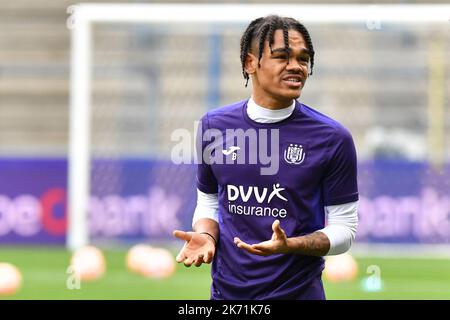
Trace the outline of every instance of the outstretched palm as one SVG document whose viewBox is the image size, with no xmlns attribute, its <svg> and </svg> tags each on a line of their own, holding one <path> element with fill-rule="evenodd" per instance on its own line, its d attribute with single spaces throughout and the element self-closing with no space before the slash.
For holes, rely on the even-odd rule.
<svg viewBox="0 0 450 320">
<path fill-rule="evenodd" d="M 203 263 L 211 263 L 213 257 L 215 253 L 215 247 L 213 242 L 207 238 L 210 236 L 195 232 L 187 232 L 176 230 L 173 233 L 174 236 L 182 240 L 186 241 L 183 247 L 180 251 L 175 260 L 180 263 L 183 262 L 185 266 L 189 267 L 193 264 L 198 267 Z"/>
<path fill-rule="evenodd" d="M 251 245 L 243 241 L 237 237 L 234 238 L 234 243 L 240 248 L 245 250 L 250 253 L 263 256 L 272 255 L 270 254 L 288 253 L 287 237 L 285 231 L 281 229 L 279 220 L 275 220 L 272 226 L 273 233 L 271 239 L 266 241 Z"/>
</svg>

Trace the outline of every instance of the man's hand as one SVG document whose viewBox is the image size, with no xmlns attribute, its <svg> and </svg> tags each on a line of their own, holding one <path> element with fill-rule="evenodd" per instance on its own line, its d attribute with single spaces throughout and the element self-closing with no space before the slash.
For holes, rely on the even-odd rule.
<svg viewBox="0 0 450 320">
<path fill-rule="evenodd" d="M 288 249 L 287 239 L 285 231 L 281 229 L 279 220 L 275 220 L 272 226 L 273 234 L 271 240 L 266 241 L 251 245 L 244 242 L 235 236 L 234 243 L 240 248 L 250 253 L 258 255 L 265 256 L 275 254 L 282 254 L 289 253 L 289 247 Z"/>
<path fill-rule="evenodd" d="M 182 240 L 186 241 L 183 247 L 180 251 L 175 260 L 179 263 L 183 262 L 186 267 L 190 267 L 193 263 L 197 268 L 203 263 L 211 263 L 215 253 L 215 245 L 212 239 L 208 235 L 195 232 L 187 232 L 176 230 L 173 233 L 174 236 Z"/>
</svg>

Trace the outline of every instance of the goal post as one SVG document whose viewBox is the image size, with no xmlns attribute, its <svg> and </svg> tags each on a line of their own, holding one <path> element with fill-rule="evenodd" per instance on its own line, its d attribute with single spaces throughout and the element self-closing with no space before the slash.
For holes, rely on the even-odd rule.
<svg viewBox="0 0 450 320">
<path fill-rule="evenodd" d="M 79 4 L 68 8 L 69 17 L 68 26 L 71 30 L 70 108 L 68 204 L 68 221 L 67 248 L 73 250 L 89 243 L 89 237 L 87 213 L 89 202 L 90 178 L 90 157 L 92 85 L 92 53 L 95 48 L 92 38 L 92 26 L 104 24 L 144 24 L 157 25 L 180 23 L 198 25 L 216 24 L 240 25 L 244 26 L 257 17 L 275 14 L 294 17 L 308 25 L 315 24 L 355 24 L 363 28 L 376 29 L 383 24 L 421 25 L 430 24 L 450 25 L 450 5 L 309 5 L 285 4 L 281 5 L 239 4 Z M 433 112 L 442 112 L 443 105 L 433 102 Z M 442 132 L 442 130 L 436 129 L 432 132 Z M 442 122 L 434 121 L 442 126 Z"/>
</svg>

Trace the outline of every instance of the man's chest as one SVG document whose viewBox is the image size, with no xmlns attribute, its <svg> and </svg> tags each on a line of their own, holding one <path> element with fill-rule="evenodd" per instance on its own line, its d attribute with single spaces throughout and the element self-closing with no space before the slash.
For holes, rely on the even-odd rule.
<svg viewBox="0 0 450 320">
<path fill-rule="evenodd" d="M 255 186 L 269 186 L 279 184 L 291 189 L 310 187 L 317 187 L 323 178 L 328 159 L 326 141 L 312 137 L 300 131 L 294 132 L 287 130 L 269 129 L 262 131 L 252 132 L 248 130 L 242 130 L 233 134 L 225 134 L 222 143 L 217 145 L 213 154 L 214 158 L 211 164 L 212 170 L 220 186 L 230 185 Z"/>
</svg>

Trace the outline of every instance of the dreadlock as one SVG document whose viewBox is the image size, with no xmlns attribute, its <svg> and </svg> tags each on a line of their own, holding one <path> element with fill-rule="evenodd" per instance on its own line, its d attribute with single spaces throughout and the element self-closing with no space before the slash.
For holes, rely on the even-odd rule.
<svg viewBox="0 0 450 320">
<path fill-rule="evenodd" d="M 265 42 L 268 38 L 270 50 L 272 54 L 272 46 L 274 42 L 274 31 L 280 29 L 283 31 L 283 35 L 286 51 L 289 47 L 288 40 L 288 30 L 295 30 L 302 34 L 311 53 L 310 60 L 310 75 L 312 75 L 314 63 L 314 51 L 312 42 L 308 31 L 304 25 L 292 18 L 286 17 L 282 17 L 275 15 L 271 15 L 266 17 L 253 20 L 246 29 L 242 36 L 240 44 L 240 55 L 242 67 L 242 71 L 244 78 L 246 81 L 245 87 L 247 87 L 249 79 L 249 75 L 245 70 L 245 62 L 254 40 L 258 42 L 258 65 L 260 68 L 260 62 L 263 52 Z"/>
</svg>

